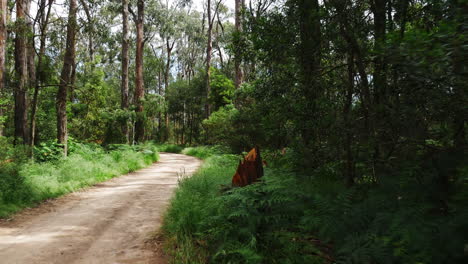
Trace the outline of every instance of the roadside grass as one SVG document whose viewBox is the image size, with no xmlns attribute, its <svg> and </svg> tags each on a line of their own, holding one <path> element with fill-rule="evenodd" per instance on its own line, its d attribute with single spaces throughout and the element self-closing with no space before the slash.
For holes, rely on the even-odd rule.
<svg viewBox="0 0 468 264">
<path fill-rule="evenodd" d="M 172 263 L 286 263 L 315 263 L 314 255 L 316 248 L 304 238 L 308 233 L 301 233 L 287 229 L 293 225 L 297 225 L 304 208 L 303 203 L 297 201 L 303 194 L 299 193 L 300 185 L 290 174 L 266 168 L 264 177 L 261 182 L 242 188 L 231 188 L 231 180 L 240 159 L 240 155 L 222 154 L 220 147 L 197 147 L 184 149 L 182 153 L 199 157 L 205 158 L 205 162 L 197 173 L 190 177 L 184 178 L 179 182 L 179 186 L 164 217 L 162 232 L 166 252 L 171 256 Z M 305 242 L 291 242 L 295 237 Z"/>
<path fill-rule="evenodd" d="M 57 197 L 74 191 L 147 166 L 159 159 L 157 149 L 152 145 L 139 145 L 134 147 L 122 145 L 112 145 L 107 150 L 95 145 L 75 144 L 73 153 L 65 158 L 43 162 L 21 162 L 13 161 L 0 165 L 0 218 L 4 218 L 24 208 L 32 206 L 43 200 Z"/>
<path fill-rule="evenodd" d="M 197 147 L 185 149 L 183 153 L 189 155 L 206 158 L 204 164 L 192 177 L 184 178 L 179 182 L 179 187 L 176 191 L 169 208 L 165 215 L 162 230 L 163 236 L 165 239 L 165 249 L 173 258 L 173 263 L 206 263 L 206 260 L 209 256 L 209 251 L 205 247 L 207 242 L 205 234 L 209 220 L 219 208 L 219 204 L 217 203 L 221 187 L 230 184 L 231 178 L 236 168 L 239 158 L 235 155 L 212 155 L 215 153 L 208 151 L 209 147 Z"/>
</svg>

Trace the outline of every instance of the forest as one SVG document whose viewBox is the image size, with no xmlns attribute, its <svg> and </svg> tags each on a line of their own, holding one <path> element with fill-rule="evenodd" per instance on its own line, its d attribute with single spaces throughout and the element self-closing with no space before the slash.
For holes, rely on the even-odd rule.
<svg viewBox="0 0 468 264">
<path fill-rule="evenodd" d="M 173 263 L 468 263 L 468 134 L 468 0 L 59 0 L 0 0 L 0 218 L 10 216 L 26 207 L 147 166 L 159 159 L 158 152 L 182 153 L 204 159 L 204 165 L 191 177 L 182 177 L 165 215 L 160 237 Z M 257 145 L 264 161 L 265 175 L 256 183 L 243 187 L 229 186 L 241 156 Z"/>
</svg>

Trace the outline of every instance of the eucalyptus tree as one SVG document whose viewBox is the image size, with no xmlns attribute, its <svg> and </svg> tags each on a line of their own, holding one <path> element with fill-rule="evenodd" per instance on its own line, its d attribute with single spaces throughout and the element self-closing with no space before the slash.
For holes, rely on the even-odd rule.
<svg viewBox="0 0 468 264">
<path fill-rule="evenodd" d="M 29 80 L 28 57 L 28 42 L 29 44 L 28 36 L 30 36 L 29 31 L 29 18 L 30 16 L 29 11 L 31 2 L 28 0 L 18 0 L 16 3 L 16 21 L 15 25 L 16 29 L 15 40 L 15 68 L 17 79 L 16 86 L 14 92 L 15 104 L 14 117 L 15 131 L 14 135 L 16 144 L 20 142 L 24 143 L 28 143 L 27 122 L 27 95 L 29 84 L 30 86 Z"/>
<path fill-rule="evenodd" d="M 242 33 L 243 23 L 242 13 L 245 6 L 245 1 L 243 0 L 235 0 L 235 26 L 237 37 L 238 38 L 239 38 L 241 33 Z M 235 87 L 239 89 L 239 87 L 243 81 L 243 72 L 241 66 L 242 61 L 241 54 L 239 45 L 238 47 L 235 47 L 235 56 L 234 60 L 235 64 Z"/>
<path fill-rule="evenodd" d="M 231 42 L 231 36 L 233 32 L 229 30 L 231 25 L 228 20 L 230 17 L 230 10 L 225 4 L 221 3 L 218 8 L 216 15 L 213 38 L 213 46 L 215 47 L 218 54 L 218 60 L 219 58 L 218 64 L 219 68 L 223 69 L 230 63 L 230 58 L 225 59 L 224 56 L 226 53 L 226 48 Z"/>
<path fill-rule="evenodd" d="M 72 84 L 72 72 L 75 65 L 75 48 L 76 42 L 77 20 L 77 0 L 69 0 L 69 8 L 67 30 L 66 45 L 65 54 L 63 60 L 63 65 L 60 77 L 59 89 L 58 89 L 56 102 L 57 114 L 57 137 L 58 143 L 62 144 L 64 148 L 64 155 L 67 155 L 68 147 L 67 112 L 67 96 L 68 90 Z"/>
<path fill-rule="evenodd" d="M 4 88 L 5 74 L 5 61 L 6 57 L 7 25 L 7 0 L 0 0 L 0 136 L 3 136 L 3 108 L 2 104 Z"/>
<path fill-rule="evenodd" d="M 124 110 L 128 109 L 129 105 L 129 43 L 129 23 L 128 19 L 129 15 L 129 0 L 122 0 L 122 38 L 121 61 L 121 108 Z M 129 132 L 128 121 L 123 126 L 123 133 L 125 137 L 126 143 L 129 143 Z"/>
<path fill-rule="evenodd" d="M 142 142 L 144 139 L 145 130 L 144 132 L 143 104 L 144 96 L 145 92 L 144 88 L 143 69 L 144 42 L 144 11 L 145 5 L 144 0 L 137 0 L 137 15 L 134 14 L 134 18 L 136 25 L 136 46 L 135 69 L 135 83 L 134 102 L 136 106 L 137 118 L 135 125 L 135 142 Z"/>
<path fill-rule="evenodd" d="M 37 62 L 36 71 L 37 75 L 35 80 L 35 84 L 33 96 L 33 99 L 31 103 L 30 144 L 33 148 L 36 140 L 36 120 L 38 104 L 40 88 L 44 83 L 46 78 L 45 73 L 45 67 L 44 62 L 46 50 L 47 30 L 51 15 L 52 5 L 53 7 L 54 0 L 41 0 L 38 7 L 38 11 L 36 20 L 38 24 L 39 32 L 39 50 L 37 53 Z"/>
<path fill-rule="evenodd" d="M 203 59 L 205 51 L 204 48 L 206 41 L 206 36 L 202 24 L 202 14 L 197 11 L 192 11 L 183 16 L 181 22 L 181 35 L 177 40 L 177 59 L 179 67 L 179 76 L 189 82 L 194 78 L 196 69 L 202 67 L 204 63 Z"/>
<path fill-rule="evenodd" d="M 211 0 L 206 0 L 206 10 L 207 30 L 207 34 L 206 57 L 206 63 L 205 67 L 206 75 L 206 97 L 207 99 L 205 105 L 205 114 L 208 119 L 211 113 L 211 106 L 208 99 L 211 91 L 210 83 L 211 69 L 212 52 L 213 44 L 213 26 L 219 10 L 220 5 L 222 4 L 223 0 L 214 0 L 214 2 Z"/>
</svg>

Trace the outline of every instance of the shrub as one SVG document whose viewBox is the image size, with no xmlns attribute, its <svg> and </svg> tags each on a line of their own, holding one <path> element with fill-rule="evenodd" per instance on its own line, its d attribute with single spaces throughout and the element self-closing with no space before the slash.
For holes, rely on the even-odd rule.
<svg viewBox="0 0 468 264">
<path fill-rule="evenodd" d="M 157 148 L 159 152 L 179 153 L 181 153 L 181 152 L 184 148 L 183 146 L 172 144 L 160 144 L 162 145 L 157 145 L 156 148 Z"/>
</svg>

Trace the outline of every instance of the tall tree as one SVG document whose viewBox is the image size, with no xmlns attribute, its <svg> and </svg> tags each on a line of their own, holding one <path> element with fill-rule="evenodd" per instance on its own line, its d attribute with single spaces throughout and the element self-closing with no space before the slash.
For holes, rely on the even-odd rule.
<svg viewBox="0 0 468 264">
<path fill-rule="evenodd" d="M 239 89 L 239 87 L 243 81 L 243 72 L 241 66 L 242 59 L 241 58 L 241 47 L 238 46 L 240 45 L 236 45 L 235 48 L 235 56 L 234 60 L 235 64 L 235 87 Z M 242 11 L 244 7 L 244 1 L 242 0 L 235 0 L 235 27 L 237 35 L 238 43 L 240 39 L 240 35 L 242 31 L 243 24 L 242 17 Z"/>
<path fill-rule="evenodd" d="M 134 98 L 136 107 L 137 117 L 135 128 L 135 142 L 142 142 L 144 139 L 144 119 L 142 115 L 143 113 L 143 105 L 144 93 L 143 64 L 144 40 L 144 0 L 138 0 L 137 4 L 136 27 L 137 31 L 136 48 L 136 52 L 135 83 L 135 91 Z"/>
<path fill-rule="evenodd" d="M 129 74 L 128 76 L 129 70 L 129 33 L 128 26 L 129 6 L 128 0 L 122 0 L 122 23 L 123 27 L 122 36 L 122 52 L 121 57 L 122 61 L 121 66 L 122 66 L 121 73 L 121 108 L 125 110 L 129 108 Z M 123 125 L 123 133 L 125 137 L 127 143 L 129 143 L 129 132 L 128 121 Z"/>
<path fill-rule="evenodd" d="M 88 5 L 85 0 L 80 0 L 82 6 L 88 20 L 87 30 L 88 32 L 88 49 L 90 62 L 94 60 L 94 44 L 93 40 L 94 36 L 94 19 L 92 15 L 92 11 Z M 92 3 L 93 2 L 89 3 L 92 4 Z"/>
<path fill-rule="evenodd" d="M 4 81 L 5 65 L 6 53 L 7 25 L 7 0 L 0 0 L 0 99 L 2 99 L 2 97 L 4 89 Z M 3 134 L 3 123 L 0 122 L 0 136 L 4 135 Z M 1 104 L 0 106 L 0 119 L 2 118 L 3 114 L 3 110 Z"/>
<path fill-rule="evenodd" d="M 212 50 L 213 46 L 212 35 L 214 22 L 218 11 L 221 4 L 222 0 L 219 0 L 217 3 L 215 0 L 215 6 L 214 13 L 212 13 L 212 0 L 207 0 L 207 21 L 208 25 L 207 32 L 207 36 L 206 59 L 206 63 L 205 67 L 206 73 L 206 93 L 205 114 L 207 119 L 211 113 L 211 106 L 208 98 L 211 92 L 211 83 L 210 85 L 211 71 Z"/>
<path fill-rule="evenodd" d="M 22 140 L 22 143 L 28 143 L 27 122 L 27 90 L 29 85 L 28 64 L 28 27 L 27 22 L 29 15 L 30 0 L 18 0 L 16 3 L 16 27 L 15 50 L 15 67 L 17 78 L 17 83 L 14 91 L 15 105 L 14 117 L 15 129 L 15 144 Z"/>
<path fill-rule="evenodd" d="M 322 52 L 322 38 L 320 20 L 320 6 L 318 0 L 298 0 L 299 24 L 300 45 L 298 49 L 302 73 L 301 77 L 304 91 L 306 111 L 303 111 L 304 117 L 314 114 L 318 114 L 319 100 L 323 93 L 323 88 L 319 81 L 320 77 Z M 299 125 L 302 131 L 302 137 L 306 145 L 309 144 L 312 138 L 318 138 L 317 134 L 319 129 L 317 126 L 313 126 L 314 128 L 307 126 L 301 121 L 299 120 Z"/>
<path fill-rule="evenodd" d="M 44 82 L 46 77 L 44 71 L 44 58 L 46 49 L 46 34 L 52 7 L 54 0 L 41 0 L 38 12 L 39 23 L 40 33 L 40 45 L 38 55 L 37 53 L 38 62 L 36 70 L 37 75 L 35 81 L 35 88 L 31 108 L 31 114 L 30 137 L 30 145 L 34 146 L 36 138 L 36 120 L 38 100 L 40 90 L 41 86 Z"/>
<path fill-rule="evenodd" d="M 67 92 L 72 82 L 73 69 L 75 64 L 75 46 L 76 42 L 77 16 L 77 0 L 70 0 L 69 5 L 69 10 L 67 30 L 66 47 L 63 66 L 60 78 L 59 90 L 58 90 L 56 102 L 57 112 L 57 136 L 58 142 L 64 146 L 64 154 L 67 155 L 68 132 L 67 131 L 67 114 L 66 110 L 67 102 Z"/>
</svg>

